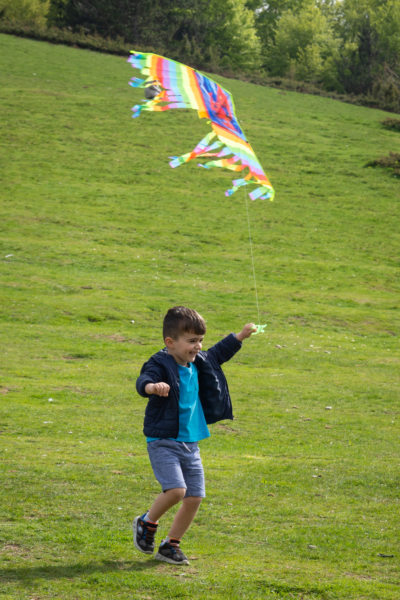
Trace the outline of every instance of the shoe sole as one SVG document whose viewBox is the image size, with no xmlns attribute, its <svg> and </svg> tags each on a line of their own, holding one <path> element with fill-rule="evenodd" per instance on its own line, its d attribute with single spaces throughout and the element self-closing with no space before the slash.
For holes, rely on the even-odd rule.
<svg viewBox="0 0 400 600">
<path fill-rule="evenodd" d="M 133 539 L 136 549 L 145 554 L 153 554 L 154 551 L 147 551 L 140 547 L 136 540 L 137 540 L 137 524 L 140 517 L 139 516 L 135 518 L 133 522 Z"/>
<path fill-rule="evenodd" d="M 188 565 L 190 564 L 188 560 L 186 559 L 183 560 L 178 562 L 166 557 L 158 552 L 155 556 L 155 559 L 161 561 L 166 562 L 170 564 L 179 565 Z"/>
</svg>

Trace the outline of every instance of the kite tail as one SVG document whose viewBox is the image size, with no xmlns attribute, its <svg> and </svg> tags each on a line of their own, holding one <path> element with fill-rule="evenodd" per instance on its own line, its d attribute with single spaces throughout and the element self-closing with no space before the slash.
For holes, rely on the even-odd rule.
<svg viewBox="0 0 400 600">
<path fill-rule="evenodd" d="M 249 192 L 249 197 L 253 200 L 260 199 L 264 200 L 268 199 L 272 202 L 274 200 L 275 192 L 273 188 L 268 186 L 265 186 L 257 188 L 250 193 Z"/>
<path fill-rule="evenodd" d="M 248 181 L 245 181 L 247 180 L 243 178 L 241 179 L 232 180 L 233 186 L 232 188 L 225 191 L 225 195 L 229 197 L 230 196 L 234 194 L 239 188 L 248 184 Z"/>
<path fill-rule="evenodd" d="M 247 166 L 240 164 L 235 164 L 239 159 L 239 157 L 235 156 L 229 159 L 224 159 L 209 161 L 206 163 L 197 165 L 209 169 L 214 167 L 225 168 L 234 171 L 239 172 L 245 169 Z"/>
<path fill-rule="evenodd" d="M 129 82 L 129 85 L 136 88 L 137 87 L 144 87 L 145 82 L 146 80 L 140 78 L 134 77 L 133 76 Z"/>
<path fill-rule="evenodd" d="M 204 137 L 197 145 L 192 152 L 187 153 L 178 157 L 171 157 L 172 159 L 169 164 L 173 169 L 183 164 L 188 162 L 194 158 L 202 155 L 206 155 L 221 146 L 221 142 L 217 141 L 210 145 L 210 142 L 216 137 L 213 131 L 212 131 Z"/>
<path fill-rule="evenodd" d="M 169 157 L 172 159 L 169 164 L 173 169 L 186 163 L 195 158 L 200 158 L 212 156 L 216 157 L 216 160 L 212 160 L 202 164 L 200 162 L 198 166 L 208 169 L 216 167 L 228 169 L 239 173 L 249 167 L 249 172 L 244 178 L 233 180 L 233 186 L 225 192 L 225 196 L 231 196 L 241 187 L 250 184 L 258 183 L 262 185 L 248 194 L 252 200 L 261 199 L 269 199 L 272 201 L 274 197 L 274 190 L 269 184 L 268 179 L 264 176 L 261 181 L 254 173 L 247 162 L 237 154 L 232 154 L 232 149 L 227 146 L 221 141 L 215 141 L 211 143 L 213 139 L 219 137 L 211 130 L 197 145 L 192 151 L 179 156 Z M 219 149 L 218 154 L 212 151 Z"/>
</svg>

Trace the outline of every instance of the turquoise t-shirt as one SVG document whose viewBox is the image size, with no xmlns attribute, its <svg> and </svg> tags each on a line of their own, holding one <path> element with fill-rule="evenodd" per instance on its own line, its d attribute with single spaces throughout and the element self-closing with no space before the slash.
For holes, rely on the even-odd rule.
<svg viewBox="0 0 400 600">
<path fill-rule="evenodd" d="M 183 442 L 197 442 L 210 436 L 199 396 L 199 389 L 197 368 L 193 363 L 189 363 L 189 367 L 178 366 L 180 381 L 179 414 L 179 433 L 176 440 Z M 147 437 L 148 442 L 156 440 L 160 438 L 151 438 Z"/>
</svg>

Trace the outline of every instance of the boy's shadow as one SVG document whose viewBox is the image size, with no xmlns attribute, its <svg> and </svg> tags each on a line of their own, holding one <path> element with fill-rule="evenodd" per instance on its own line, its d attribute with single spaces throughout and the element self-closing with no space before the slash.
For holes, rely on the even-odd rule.
<svg viewBox="0 0 400 600">
<path fill-rule="evenodd" d="M 143 571 L 156 568 L 160 563 L 155 560 L 142 561 L 138 560 L 128 561 L 105 560 L 101 562 L 81 563 L 66 565 L 48 565 L 33 567 L 24 567 L 6 568 L 0 569 L 0 581 L 8 582 L 15 581 L 24 581 L 29 582 L 39 578 L 46 579 L 54 579 L 71 578 L 98 573 L 105 573 L 115 571 Z"/>
</svg>

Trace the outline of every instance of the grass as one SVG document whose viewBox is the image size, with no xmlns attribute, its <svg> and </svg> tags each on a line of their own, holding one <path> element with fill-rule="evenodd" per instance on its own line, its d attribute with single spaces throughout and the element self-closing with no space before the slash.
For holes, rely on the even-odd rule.
<svg viewBox="0 0 400 600">
<path fill-rule="evenodd" d="M 208 320 L 207 344 L 257 318 L 243 193 L 224 198 L 231 178 L 225 171 L 207 172 L 191 164 L 171 171 L 166 157 L 191 150 L 208 128 L 193 113 L 177 111 L 130 120 L 130 107 L 142 97 L 127 85 L 133 70 L 121 58 L 0 35 L 3 168 L 1 215 L 1 321 L 0 448 L 1 452 L 0 553 L 0 599 L 197 599 L 396 600 L 400 595 L 398 525 L 399 417 L 399 181 L 383 170 L 362 167 L 370 159 L 394 151 L 398 133 L 381 127 L 384 112 L 217 77 L 233 94 L 241 124 L 277 191 L 276 201 L 249 204 L 261 316 L 268 325 L 266 333 L 251 339 L 226 367 L 236 420 L 213 425 L 211 439 L 202 444 L 208 495 L 183 545 L 192 560 L 188 569 L 177 570 L 136 553 L 131 542 L 131 519 L 149 505 L 157 490 L 148 462 L 142 430 L 144 401 L 135 394 L 134 383 L 142 363 L 161 346 L 160 322 L 168 307 L 177 303 L 196 307 Z"/>
</svg>

